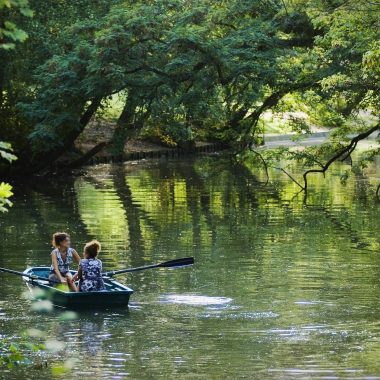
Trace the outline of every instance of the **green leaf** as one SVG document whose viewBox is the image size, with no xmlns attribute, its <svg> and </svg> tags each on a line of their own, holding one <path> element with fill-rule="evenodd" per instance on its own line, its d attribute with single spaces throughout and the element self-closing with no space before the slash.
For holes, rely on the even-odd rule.
<svg viewBox="0 0 380 380">
<path fill-rule="evenodd" d="M 21 8 L 20 11 L 21 14 L 27 17 L 33 17 L 34 15 L 34 14 L 33 10 L 32 10 L 28 8 Z"/>
<path fill-rule="evenodd" d="M 0 156 L 5 159 L 9 161 L 10 162 L 16 160 L 17 158 L 16 156 L 10 153 L 0 150 Z"/>
<path fill-rule="evenodd" d="M 13 194 L 11 190 L 12 190 L 12 186 L 7 183 L 2 182 L 0 185 L 0 202 L 3 198 L 4 199 L 11 197 Z"/>
<path fill-rule="evenodd" d="M 11 144 L 6 142 L 0 141 L 0 149 L 3 149 L 12 150 L 12 148 Z"/>
</svg>

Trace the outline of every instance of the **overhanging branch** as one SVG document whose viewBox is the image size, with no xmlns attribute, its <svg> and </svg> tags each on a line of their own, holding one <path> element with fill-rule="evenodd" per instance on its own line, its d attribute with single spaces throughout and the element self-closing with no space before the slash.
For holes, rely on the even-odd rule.
<svg viewBox="0 0 380 380">
<path fill-rule="evenodd" d="M 353 138 L 351 140 L 349 144 L 340 150 L 323 165 L 321 169 L 312 169 L 308 170 L 303 174 L 303 178 L 304 182 L 303 190 L 307 193 L 308 187 L 308 180 L 307 176 L 312 173 L 320 173 L 324 174 L 333 163 L 338 160 L 342 158 L 347 158 L 353 152 L 356 147 L 358 142 L 366 138 L 376 131 L 380 129 L 380 123 L 366 131 L 361 133 Z"/>
</svg>

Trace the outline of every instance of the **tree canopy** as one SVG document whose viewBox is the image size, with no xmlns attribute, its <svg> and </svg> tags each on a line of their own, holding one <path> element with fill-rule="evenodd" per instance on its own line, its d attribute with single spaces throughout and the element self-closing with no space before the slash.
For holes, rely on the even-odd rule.
<svg viewBox="0 0 380 380">
<path fill-rule="evenodd" d="M 50 0 L 45 2 L 29 1 L 35 17 L 26 18 L 15 12 L 10 15 L 30 37 L 13 50 L 1 52 L 0 85 L 0 116 L 3 124 L 2 139 L 11 142 L 19 159 L 12 169 L 33 172 L 44 170 L 70 149 L 92 119 L 102 114 L 116 95 L 123 101 L 109 149 L 119 153 L 128 139 L 141 133 L 155 134 L 176 144 L 192 141 L 197 138 L 215 139 L 229 143 L 238 153 L 262 142 L 264 127 L 263 114 L 269 110 L 275 113 L 298 111 L 308 115 L 309 124 L 304 119 L 292 118 L 290 128 L 299 133 L 307 132 L 310 123 L 332 128 L 334 140 L 319 147 L 309 149 L 297 157 L 311 168 L 324 157 L 332 158 L 341 151 L 346 150 L 338 157 L 349 156 L 356 147 L 357 142 L 345 150 L 349 145 L 348 136 L 366 136 L 368 131 L 379 131 L 380 5 L 379 1 L 347 0 L 310 1 L 306 0 L 284 1 L 239 0 L 219 1 L 194 0 L 118 1 L 83 1 L 71 2 Z M 26 4 L 20 0 L 20 12 L 25 14 Z M 368 160 L 377 154 L 378 150 L 367 155 Z"/>
</svg>

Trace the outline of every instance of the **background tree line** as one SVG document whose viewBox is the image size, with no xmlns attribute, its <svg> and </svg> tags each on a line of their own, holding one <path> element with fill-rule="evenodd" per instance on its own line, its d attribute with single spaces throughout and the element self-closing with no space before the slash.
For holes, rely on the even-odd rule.
<svg viewBox="0 0 380 380">
<path fill-rule="evenodd" d="M 348 134 L 366 134 L 378 130 L 379 104 L 380 47 L 379 32 L 380 1 L 375 0 L 293 0 L 227 0 L 209 1 L 203 0 L 95 1 L 33 0 L 2 1 L 0 39 L 0 111 L 1 129 L 0 140 L 10 142 L 18 159 L 11 166 L 3 164 L 0 172 L 31 173 L 45 170 L 63 154 L 73 149 L 73 144 L 93 118 L 101 115 L 111 104 L 116 94 L 123 102 L 109 149 L 117 154 L 121 152 L 128 138 L 141 134 L 158 136 L 162 140 L 177 144 L 190 143 L 197 138 L 226 141 L 239 152 L 263 140 L 263 112 L 301 111 L 307 113 L 312 123 L 333 128 L 336 140 L 297 157 L 310 166 L 319 158 L 339 152 L 348 146 L 344 141 Z M 292 118 L 290 128 L 300 133 L 308 131 L 309 125 L 302 119 Z M 379 151 L 371 151 L 367 158 L 373 158 Z M 351 146 L 340 158 L 353 152 Z M 368 117 L 362 118 L 363 110 Z"/>
</svg>

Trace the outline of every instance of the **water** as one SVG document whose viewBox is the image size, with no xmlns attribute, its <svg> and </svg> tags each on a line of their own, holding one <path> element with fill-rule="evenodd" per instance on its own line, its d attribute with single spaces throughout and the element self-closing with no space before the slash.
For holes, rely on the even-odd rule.
<svg viewBox="0 0 380 380">
<path fill-rule="evenodd" d="M 305 202 L 302 195 L 294 196 L 298 189 L 283 173 L 270 172 L 275 180 L 264 186 L 264 174 L 221 157 L 200 157 L 189 159 L 91 167 L 73 176 L 38 180 L 25 184 L 15 184 L 17 192 L 12 210 L 0 219 L 0 266 L 21 270 L 29 266 L 49 264 L 50 240 L 53 231 L 64 230 L 71 234 L 73 245 L 80 253 L 86 241 L 97 237 L 103 244 L 101 258 L 107 271 L 165 261 L 176 257 L 195 256 L 195 267 L 172 270 L 154 270 L 120 276 L 119 280 L 135 289 L 129 310 L 82 312 L 73 320 L 64 320 L 59 309 L 47 314 L 31 311 L 31 301 L 22 297 L 26 289 L 20 277 L 1 274 L 0 303 L 1 337 L 18 341 L 25 331 L 32 329 L 42 330 L 48 339 L 48 346 L 58 350 L 45 355 L 47 367 L 24 366 L 0 372 L 0 378 L 50 378 L 56 366 L 66 363 L 66 378 L 97 378 L 101 379 L 146 378 L 228 379 L 239 378 L 380 378 L 380 264 L 379 205 L 374 198 L 374 189 L 380 179 L 379 171 L 375 166 L 368 168 L 365 177 L 357 173 L 342 186 L 340 176 L 348 167 L 337 164 L 325 178 L 316 175 L 311 180 L 311 192 Z M 302 169 L 295 167 L 291 171 L 296 174 Z"/>
</svg>

